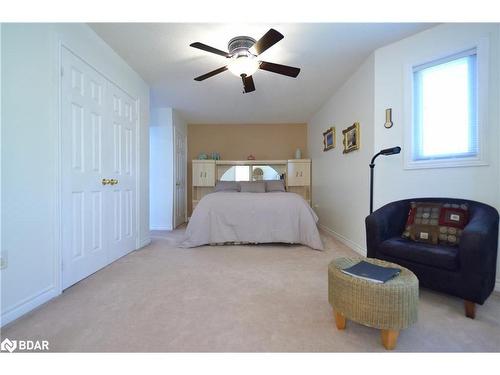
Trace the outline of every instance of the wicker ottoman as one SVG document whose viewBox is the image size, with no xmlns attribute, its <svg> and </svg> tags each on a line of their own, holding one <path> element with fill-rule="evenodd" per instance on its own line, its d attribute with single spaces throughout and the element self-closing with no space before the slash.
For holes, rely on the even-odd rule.
<svg viewBox="0 0 500 375">
<path fill-rule="evenodd" d="M 396 346 L 399 330 L 406 328 L 417 321 L 418 295 L 418 279 L 410 270 L 395 264 L 372 258 L 355 259 L 349 258 L 338 258 L 331 262 L 328 269 L 329 289 L 329 302 L 333 308 L 338 330 L 344 329 L 348 319 L 367 326 L 381 329 L 382 343 L 386 349 L 392 349 Z M 383 284 L 368 281 L 345 274 L 340 271 L 357 263 L 362 260 L 382 266 L 398 267 L 403 271 L 393 279 Z"/>
</svg>

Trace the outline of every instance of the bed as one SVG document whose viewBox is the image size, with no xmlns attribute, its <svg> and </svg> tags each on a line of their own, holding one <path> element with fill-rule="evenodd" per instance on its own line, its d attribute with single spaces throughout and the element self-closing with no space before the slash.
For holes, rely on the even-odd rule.
<svg viewBox="0 0 500 375">
<path fill-rule="evenodd" d="M 318 218 L 307 202 L 300 195 L 289 192 L 268 192 L 262 193 L 240 192 L 216 192 L 207 195 L 202 198 L 194 210 L 187 227 L 185 237 L 180 244 L 181 247 L 195 247 L 209 244 L 232 243 L 279 243 L 302 244 L 314 249 L 323 250 L 323 245 L 316 225 Z"/>
</svg>

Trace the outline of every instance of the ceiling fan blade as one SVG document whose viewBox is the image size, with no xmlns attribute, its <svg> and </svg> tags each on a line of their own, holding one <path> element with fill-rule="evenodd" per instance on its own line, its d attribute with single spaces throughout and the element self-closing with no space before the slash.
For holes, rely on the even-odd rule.
<svg viewBox="0 0 500 375">
<path fill-rule="evenodd" d="M 244 87 L 244 93 L 247 93 L 255 91 L 255 87 L 254 82 L 252 76 L 248 76 L 242 75 L 242 79 Z"/>
<path fill-rule="evenodd" d="M 231 55 L 229 53 L 215 48 L 199 42 L 195 42 L 195 43 L 190 44 L 190 46 L 195 48 L 199 49 L 216 54 L 220 55 L 224 57 L 231 57 Z"/>
<path fill-rule="evenodd" d="M 259 68 L 263 70 L 269 71 L 275 73 L 284 75 L 289 76 L 294 78 L 297 77 L 300 72 L 300 68 L 293 67 L 284 65 L 261 61 L 260 64 Z"/>
<path fill-rule="evenodd" d="M 197 81 L 202 81 L 206 79 L 216 75 L 225 71 L 228 69 L 227 66 L 225 66 L 220 68 L 219 68 L 210 72 L 195 78 L 193 79 Z"/>
<path fill-rule="evenodd" d="M 277 31 L 273 29 L 270 29 L 267 33 L 262 36 L 251 48 L 251 51 L 258 55 L 259 55 L 285 37 L 282 34 Z"/>
</svg>

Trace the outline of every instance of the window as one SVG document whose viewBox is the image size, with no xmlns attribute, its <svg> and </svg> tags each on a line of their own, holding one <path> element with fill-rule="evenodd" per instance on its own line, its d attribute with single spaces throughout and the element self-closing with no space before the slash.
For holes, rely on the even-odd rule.
<svg viewBox="0 0 500 375">
<path fill-rule="evenodd" d="M 477 75 L 477 56 L 476 49 L 471 49 L 455 55 L 425 64 L 413 67 L 413 121 L 411 158 L 413 162 L 433 162 L 477 159 L 479 155 L 479 147 Z"/>
</svg>

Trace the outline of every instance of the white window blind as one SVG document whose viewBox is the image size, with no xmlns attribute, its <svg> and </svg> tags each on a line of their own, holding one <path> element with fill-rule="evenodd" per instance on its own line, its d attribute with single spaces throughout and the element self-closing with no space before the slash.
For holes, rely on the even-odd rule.
<svg viewBox="0 0 500 375">
<path fill-rule="evenodd" d="M 448 57 L 425 64 L 413 68 L 413 123 L 412 160 L 417 161 L 476 157 L 478 153 L 477 84 L 477 58 L 476 49 L 471 49 Z"/>
</svg>

